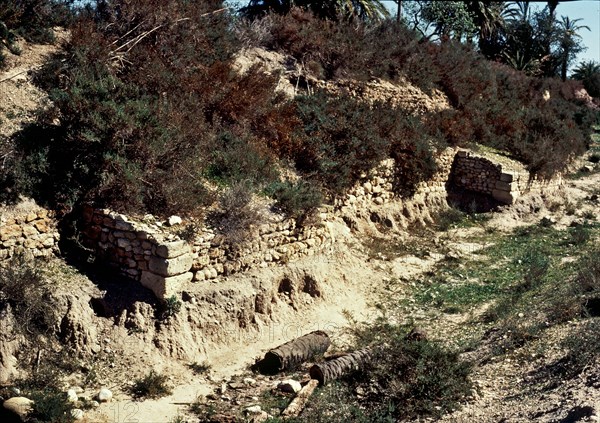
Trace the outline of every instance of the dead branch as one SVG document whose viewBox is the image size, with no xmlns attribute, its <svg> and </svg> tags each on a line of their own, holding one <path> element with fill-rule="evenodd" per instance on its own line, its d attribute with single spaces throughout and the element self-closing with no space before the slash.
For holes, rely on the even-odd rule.
<svg viewBox="0 0 600 423">
<path fill-rule="evenodd" d="M 311 379 L 297 394 L 296 396 L 282 413 L 282 417 L 297 417 L 302 411 L 305 407 L 310 397 L 316 388 L 319 384 L 319 381 L 315 379 Z"/>
</svg>

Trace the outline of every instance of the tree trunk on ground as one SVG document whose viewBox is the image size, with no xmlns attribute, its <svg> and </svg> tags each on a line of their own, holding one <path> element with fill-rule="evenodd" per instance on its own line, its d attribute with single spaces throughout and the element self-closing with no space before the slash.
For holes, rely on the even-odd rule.
<svg viewBox="0 0 600 423">
<path fill-rule="evenodd" d="M 335 380 L 352 371 L 358 370 L 364 367 L 373 357 L 373 351 L 370 349 L 362 349 L 322 363 L 311 366 L 310 373 L 311 378 L 319 381 L 319 384 L 324 385 L 333 380 Z"/>
<path fill-rule="evenodd" d="M 313 392 L 319 383 L 316 379 L 311 379 L 297 394 L 296 396 L 284 411 L 283 410 L 282 417 L 297 417 L 301 413 Z"/>
<path fill-rule="evenodd" d="M 322 331 L 315 331 L 283 344 L 267 352 L 262 360 L 256 364 L 256 367 L 261 373 L 274 374 L 286 369 L 290 369 L 323 353 L 328 349 L 331 343 L 328 335 Z"/>
</svg>

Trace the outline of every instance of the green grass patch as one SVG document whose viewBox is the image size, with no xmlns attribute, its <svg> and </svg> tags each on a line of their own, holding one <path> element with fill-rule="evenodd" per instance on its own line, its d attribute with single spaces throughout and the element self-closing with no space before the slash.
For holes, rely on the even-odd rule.
<svg viewBox="0 0 600 423">
<path fill-rule="evenodd" d="M 434 218 L 436 229 L 440 231 L 447 231 L 451 229 L 466 228 L 475 226 L 479 226 L 488 221 L 491 217 L 491 215 L 486 213 L 476 213 L 477 204 L 473 203 L 470 207 L 474 212 L 465 212 L 453 207 L 450 208 L 438 213 Z"/>
<path fill-rule="evenodd" d="M 482 303 L 494 298 L 499 294 L 500 290 L 498 286 L 485 284 L 469 283 L 464 284 L 450 285 L 439 283 L 434 283 L 428 288 L 417 293 L 415 297 L 418 302 L 424 304 L 431 304 L 441 309 L 447 313 L 458 313 L 463 311 L 469 306 Z"/>
<path fill-rule="evenodd" d="M 562 231 L 540 225 L 535 225 L 517 229 L 511 234 L 498 238 L 494 244 L 474 252 L 471 256 L 459 262 L 453 261 L 441 261 L 418 282 L 414 297 L 417 303 L 434 307 L 450 313 L 467 311 L 474 306 L 495 300 L 496 304 L 490 310 L 490 318 L 494 320 L 514 311 L 516 307 L 526 306 L 527 302 L 544 293 L 548 296 L 555 290 L 555 285 L 574 274 L 572 263 L 562 263 L 565 258 L 579 256 L 589 248 L 590 240 L 600 232 L 598 223 L 582 225 Z"/>
</svg>

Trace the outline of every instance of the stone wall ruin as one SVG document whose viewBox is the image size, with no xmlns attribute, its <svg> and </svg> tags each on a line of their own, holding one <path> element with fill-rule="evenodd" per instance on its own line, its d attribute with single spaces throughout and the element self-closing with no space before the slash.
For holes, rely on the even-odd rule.
<svg viewBox="0 0 600 423">
<path fill-rule="evenodd" d="M 364 221 L 381 230 L 402 230 L 418 221 L 424 224 L 433 220 L 432 213 L 447 208 L 448 186 L 452 185 L 460 190 L 477 192 L 490 197 L 504 204 L 511 204 L 522 193 L 558 186 L 560 178 L 546 183 L 530 178 L 528 173 L 519 171 L 472 152 L 448 148 L 437 155 L 438 172 L 429 180 L 418 184 L 415 193 L 409 198 L 399 197 L 394 191 L 393 182 L 394 167 L 393 160 L 387 160 L 367 174 L 342 198 L 336 200 L 333 205 L 322 207 L 319 212 L 320 223 L 305 227 L 297 227 L 295 221 L 276 216 L 255 228 L 253 237 L 242 245 L 230 245 L 225 237 L 215 229 L 206 226 L 196 229 L 193 237 L 182 239 L 185 223 L 171 228 L 149 215 L 138 219 L 104 209 L 84 208 L 82 219 L 82 243 L 93 252 L 96 259 L 150 289 L 158 298 L 166 299 L 184 290 L 187 284 L 211 281 L 250 269 L 276 266 L 331 249 L 335 241 L 331 228 L 335 220 L 343 219 L 350 231 L 357 229 Z M 41 209 L 23 215 L 0 218 L 0 260 L 10 257 L 18 250 L 27 250 L 34 256 L 47 255 L 57 250 L 58 234 L 55 221 L 47 211 Z"/>
</svg>

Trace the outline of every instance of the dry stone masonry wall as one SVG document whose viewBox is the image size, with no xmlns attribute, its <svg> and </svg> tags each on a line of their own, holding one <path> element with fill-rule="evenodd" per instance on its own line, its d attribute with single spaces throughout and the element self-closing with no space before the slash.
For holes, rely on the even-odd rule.
<svg viewBox="0 0 600 423">
<path fill-rule="evenodd" d="M 152 290 L 158 298 L 167 298 L 176 294 L 188 283 L 215 279 L 252 268 L 271 266 L 318 252 L 332 243 L 326 221 L 316 227 L 296 228 L 294 221 L 286 220 L 260 225 L 255 237 L 243 245 L 231 245 L 220 235 L 210 228 L 200 229 L 192 241 L 187 242 L 149 215 L 141 221 L 104 209 L 95 209 L 89 207 L 84 210 L 84 233 L 87 246 L 95 251 L 100 260 L 108 263 L 130 278 L 140 281 L 142 285 Z M 323 213 L 322 218 L 328 217 Z"/>
<path fill-rule="evenodd" d="M 333 205 L 323 207 L 320 212 L 320 223 L 309 227 L 296 227 L 295 221 L 273 216 L 270 221 L 257 227 L 251 239 L 239 245 L 233 245 L 214 229 L 207 227 L 196 229 L 193 238 L 187 241 L 179 237 L 186 223 L 171 227 L 149 215 L 136 219 L 104 209 L 84 208 L 82 222 L 83 244 L 93 251 L 98 260 L 113 267 L 128 277 L 151 289 L 158 298 L 165 299 L 180 292 L 188 283 L 210 281 L 253 268 L 274 266 L 327 250 L 335 241 L 330 228 L 335 219 L 342 218 L 351 229 L 360 227 L 360 222 L 370 221 L 375 225 L 385 225 L 386 229 L 405 228 L 417 221 L 431 220 L 430 212 L 447 207 L 446 183 L 451 182 L 456 186 L 489 195 L 504 203 L 511 203 L 522 193 L 554 186 L 560 183 L 560 179 L 545 183 L 530 179 L 526 172 L 503 169 L 503 165 L 470 152 L 448 148 L 437 155 L 438 172 L 429 180 L 418 184 L 415 194 L 408 198 L 400 198 L 393 190 L 394 160 L 386 160 L 377 168 L 362 177 L 360 182 L 343 198 L 336 200 Z M 57 250 L 58 234 L 55 222 L 46 210 L 38 209 L 34 212 L 0 216 L 0 260 L 13 256 L 18 251 L 27 251 L 34 256 L 48 255 Z"/>
<path fill-rule="evenodd" d="M 464 189 L 489 195 L 499 202 L 505 204 L 511 204 L 521 195 L 528 192 L 540 191 L 557 187 L 562 183 L 560 176 L 548 181 L 539 180 L 531 177 L 529 173 L 523 170 L 516 170 L 509 166 L 498 163 L 480 155 L 464 150 L 460 150 L 456 154 L 452 168 L 451 184 Z"/>
<path fill-rule="evenodd" d="M 429 180 L 417 184 L 414 194 L 408 198 L 399 197 L 394 191 L 393 187 L 394 171 L 394 161 L 390 159 L 384 161 L 378 168 L 363 176 L 362 180 L 348 193 L 346 197 L 338 201 L 337 205 L 340 209 L 340 215 L 348 222 L 366 212 L 370 214 L 369 218 L 377 224 L 380 219 L 389 229 L 397 226 L 404 228 L 427 217 L 427 211 L 447 207 L 446 196 L 447 198 L 446 186 L 452 167 L 456 149 L 452 148 L 447 148 L 436 156 L 437 171 Z"/>
<path fill-rule="evenodd" d="M 189 283 L 216 280 L 222 276 L 226 276 L 253 268 L 274 266 L 325 250 L 333 245 L 334 239 L 329 228 L 332 220 L 346 212 L 355 212 L 356 205 L 380 207 L 401 201 L 393 195 L 393 161 L 389 160 L 365 177 L 346 198 L 336 202 L 333 207 L 323 207 L 320 213 L 320 224 L 298 228 L 294 220 L 279 219 L 258 226 L 253 238 L 241 245 L 232 245 L 214 229 L 206 227 L 198 229 L 192 240 L 184 241 L 178 235 L 175 227 L 171 228 L 149 216 L 139 220 L 104 209 L 86 208 L 83 215 L 85 241 L 87 246 L 95 251 L 98 259 L 111 265 L 128 277 L 140 281 L 142 285 L 152 290 L 157 297 L 165 299 L 179 292 Z M 449 148 L 438 157 L 438 172 L 430 181 L 419 184 L 416 195 L 404 202 L 404 216 L 410 221 L 419 207 L 424 208 L 426 198 L 435 197 L 441 203 L 445 197 L 445 188 L 455 151 Z"/>
<path fill-rule="evenodd" d="M 25 213 L 9 213 L 5 212 L 0 215 L 0 260 L 4 260 L 12 257 L 19 253 L 36 257 L 52 255 L 58 248 L 59 234 L 54 219 L 49 211 L 42 209 Z"/>
</svg>

